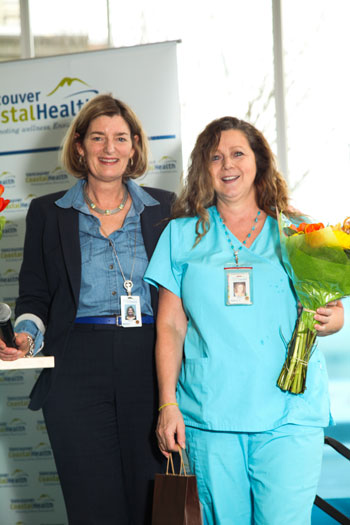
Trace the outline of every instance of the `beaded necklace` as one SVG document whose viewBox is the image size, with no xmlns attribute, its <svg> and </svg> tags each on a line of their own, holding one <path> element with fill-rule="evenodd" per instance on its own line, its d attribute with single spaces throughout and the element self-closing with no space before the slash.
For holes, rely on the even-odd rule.
<svg viewBox="0 0 350 525">
<path fill-rule="evenodd" d="M 253 222 L 253 225 L 251 229 L 244 240 L 238 248 L 237 251 L 235 248 L 231 239 L 229 231 L 226 226 L 223 219 L 220 214 L 216 207 L 216 210 L 224 230 L 226 237 L 227 240 L 233 252 L 235 262 L 238 267 L 238 253 L 247 242 L 248 240 L 251 236 L 253 231 L 254 231 L 260 215 L 261 215 L 261 210 L 258 210 L 257 215 Z"/>
<path fill-rule="evenodd" d="M 128 196 L 128 191 L 126 185 L 124 188 L 124 193 L 122 201 L 116 208 L 112 209 L 106 209 L 104 210 L 100 208 L 88 197 L 87 193 L 86 184 L 85 184 L 83 188 L 83 193 L 85 201 L 91 208 L 93 210 L 99 214 L 102 215 L 106 216 L 115 214 L 121 211 L 125 206 Z"/>
</svg>

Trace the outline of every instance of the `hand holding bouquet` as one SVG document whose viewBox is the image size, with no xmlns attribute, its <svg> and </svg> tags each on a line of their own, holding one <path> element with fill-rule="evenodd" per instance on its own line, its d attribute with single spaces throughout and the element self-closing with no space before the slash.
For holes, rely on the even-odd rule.
<svg viewBox="0 0 350 525">
<path fill-rule="evenodd" d="M 312 224 L 301 223 L 297 228 L 281 213 L 279 219 L 280 236 L 283 262 L 291 279 L 303 309 L 297 321 L 291 340 L 288 345 L 287 357 L 277 382 L 278 386 L 283 390 L 296 394 L 303 393 L 306 388 L 306 378 L 308 362 L 315 343 L 316 333 L 314 316 L 316 309 L 350 294 L 350 218 L 345 219 L 344 223 L 326 227 L 322 223 Z"/>
</svg>

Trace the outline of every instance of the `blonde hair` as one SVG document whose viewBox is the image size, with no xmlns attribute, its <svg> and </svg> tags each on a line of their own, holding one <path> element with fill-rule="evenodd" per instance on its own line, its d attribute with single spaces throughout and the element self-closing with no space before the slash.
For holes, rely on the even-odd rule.
<svg viewBox="0 0 350 525">
<path fill-rule="evenodd" d="M 135 151 L 132 161 L 128 163 L 126 171 L 123 176 L 124 181 L 130 178 L 135 179 L 142 175 L 146 171 L 148 164 L 148 153 L 147 138 L 145 133 L 139 120 L 131 108 L 121 101 L 112 97 L 110 94 L 103 94 L 93 98 L 85 104 L 77 115 L 72 121 L 63 141 L 61 159 L 64 166 L 70 174 L 78 178 L 87 178 L 87 167 L 84 161 L 82 164 L 77 148 L 77 143 L 83 144 L 86 133 L 91 122 L 95 119 L 101 116 L 112 116 L 117 115 L 122 117 L 128 125 L 131 135 L 132 145 Z M 136 135 L 139 140 L 134 140 Z"/>
<path fill-rule="evenodd" d="M 209 230 L 210 226 L 207 208 L 216 204 L 216 197 L 209 169 L 210 159 L 219 144 L 222 131 L 231 130 L 239 130 L 245 135 L 255 156 L 257 170 L 255 180 L 257 203 L 260 209 L 264 211 L 269 215 L 276 218 L 276 209 L 287 210 L 289 199 L 287 183 L 281 174 L 277 170 L 275 158 L 268 143 L 262 133 L 251 124 L 233 117 L 225 117 L 215 120 L 208 124 L 198 137 L 194 148 L 191 154 L 188 175 L 183 188 L 172 209 L 172 218 L 199 216 L 196 225 L 196 245 Z"/>
</svg>

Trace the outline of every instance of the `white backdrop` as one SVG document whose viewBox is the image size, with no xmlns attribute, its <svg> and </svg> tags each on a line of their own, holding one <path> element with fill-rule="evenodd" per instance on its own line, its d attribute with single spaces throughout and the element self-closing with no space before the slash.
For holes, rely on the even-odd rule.
<svg viewBox="0 0 350 525">
<path fill-rule="evenodd" d="M 136 182 L 175 191 L 178 189 L 182 167 L 180 127 L 180 111 L 177 74 L 176 41 L 157 44 L 4 63 L 0 63 L 0 182 L 5 188 L 4 197 L 12 200 L 4 213 L 8 221 L 0 245 L 0 300 L 8 303 L 13 310 L 18 290 L 18 274 L 22 258 L 26 211 L 32 198 L 67 188 L 74 184 L 75 179 L 66 174 L 59 163 L 59 147 L 71 120 L 84 103 L 99 93 L 111 93 L 131 106 L 142 122 L 149 138 L 151 154 L 148 172 Z M 28 395 L 40 370 L 0 371 L 0 525 L 66 525 L 67 521 L 56 471 L 42 413 L 28 411 Z"/>
</svg>

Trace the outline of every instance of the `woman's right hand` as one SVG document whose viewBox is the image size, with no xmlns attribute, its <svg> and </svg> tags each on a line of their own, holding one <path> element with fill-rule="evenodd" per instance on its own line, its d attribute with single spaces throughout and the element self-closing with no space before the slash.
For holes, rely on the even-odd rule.
<svg viewBox="0 0 350 525">
<path fill-rule="evenodd" d="M 169 452 L 178 452 L 178 445 L 184 450 L 186 441 L 185 432 L 185 426 L 182 414 L 177 405 L 170 405 L 163 408 L 160 412 L 157 425 L 156 433 L 158 441 L 158 445 L 161 452 L 167 457 L 169 456 Z"/>
<path fill-rule="evenodd" d="M 28 334 L 23 332 L 24 333 L 15 334 L 15 341 L 18 348 L 11 347 L 7 347 L 5 343 L 0 338 L 0 360 L 9 361 L 13 361 L 19 359 L 17 358 L 22 358 L 26 355 L 30 348 L 28 338 Z"/>
</svg>

